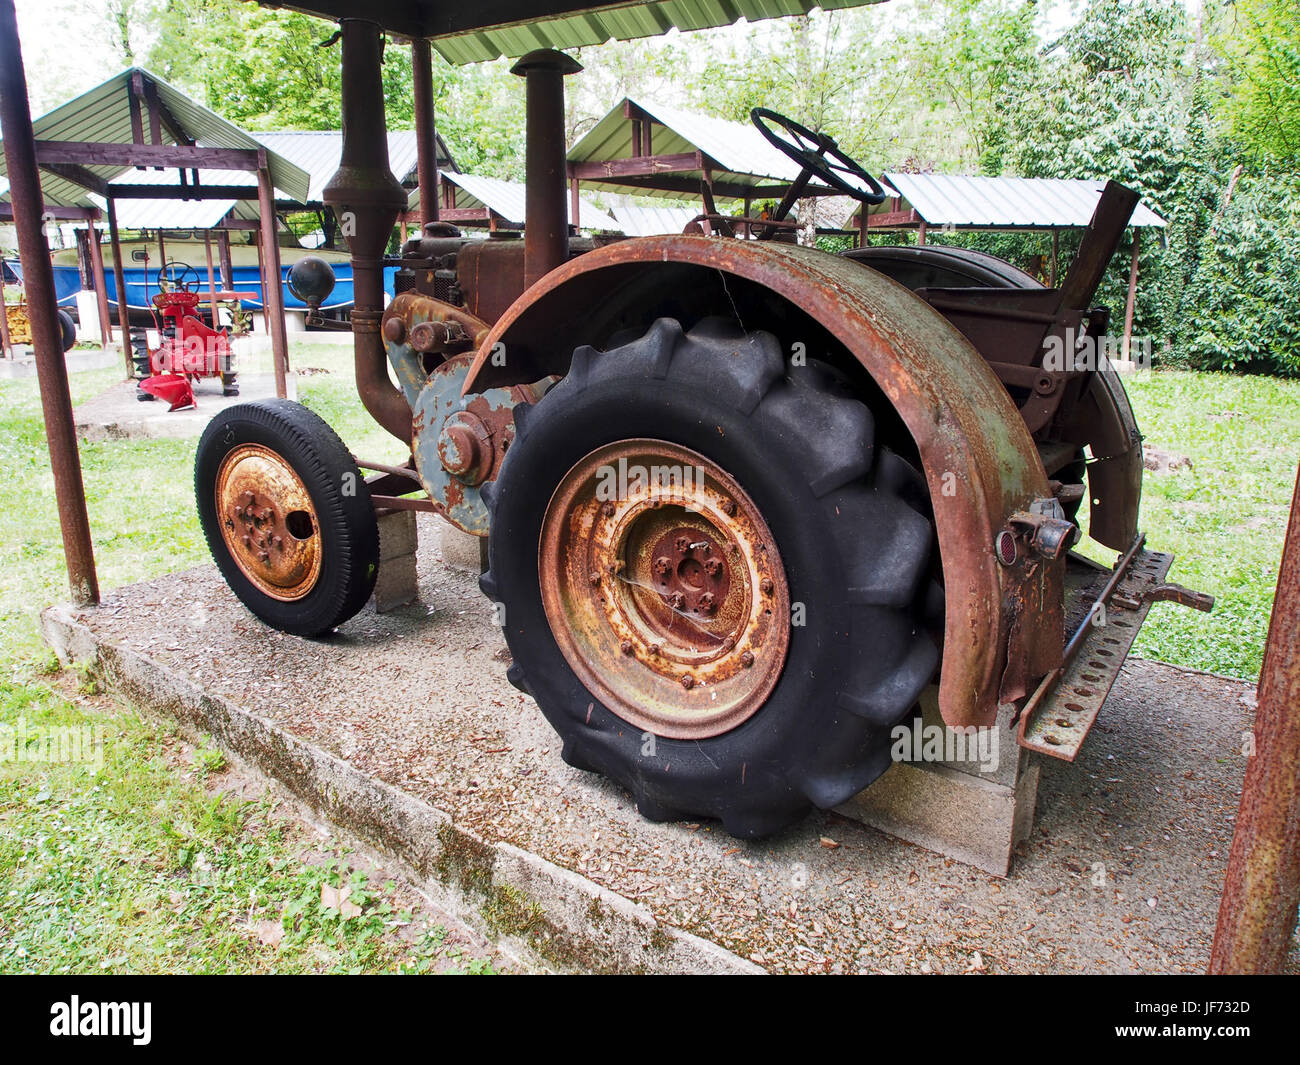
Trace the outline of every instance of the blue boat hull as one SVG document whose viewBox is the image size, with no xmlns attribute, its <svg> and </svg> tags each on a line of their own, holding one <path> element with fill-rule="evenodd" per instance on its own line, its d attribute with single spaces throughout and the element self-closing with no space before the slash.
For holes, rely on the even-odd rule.
<svg viewBox="0 0 1300 1065">
<path fill-rule="evenodd" d="M 127 304 L 130 310 L 152 310 L 151 298 L 157 294 L 156 268 L 131 267 L 124 270 Z M 322 311 L 351 309 L 354 299 L 350 262 L 331 263 L 337 281 L 330 296 L 322 305 Z M 240 301 L 244 310 L 262 310 L 263 296 L 258 267 L 254 266 L 237 266 L 233 269 L 234 291 L 255 293 L 255 298 Z M 53 269 L 57 301 L 62 306 L 75 305 L 75 295 L 81 288 L 80 274 L 76 267 L 56 264 Z M 118 299 L 115 273 L 106 269 L 106 289 L 110 305 L 116 308 Z M 291 310 L 306 310 L 306 304 L 295 297 L 284 283 L 282 290 L 285 308 Z M 394 295 L 394 276 L 398 267 L 385 267 L 384 272 L 384 287 L 390 298 Z M 22 265 L 16 260 L 6 260 L 6 264 L 21 281 Z M 282 279 L 287 279 L 290 266 L 282 266 Z M 205 283 L 199 287 L 201 291 L 206 287 Z"/>
</svg>

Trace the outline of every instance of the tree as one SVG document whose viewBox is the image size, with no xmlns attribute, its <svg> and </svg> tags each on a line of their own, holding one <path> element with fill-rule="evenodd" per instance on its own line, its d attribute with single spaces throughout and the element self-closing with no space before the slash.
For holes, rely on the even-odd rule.
<svg viewBox="0 0 1300 1065">
<path fill-rule="evenodd" d="M 1227 87 L 1221 109 L 1236 139 L 1255 160 L 1272 161 L 1293 168 L 1300 160 L 1300 24 L 1294 0 L 1236 0 L 1230 3 L 1230 17 L 1216 44 L 1224 58 Z"/>
</svg>

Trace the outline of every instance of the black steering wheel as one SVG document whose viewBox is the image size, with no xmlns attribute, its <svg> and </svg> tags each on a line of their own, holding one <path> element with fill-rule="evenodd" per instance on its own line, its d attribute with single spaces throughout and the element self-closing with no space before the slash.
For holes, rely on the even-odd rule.
<svg viewBox="0 0 1300 1065">
<path fill-rule="evenodd" d="M 881 203 L 888 197 L 883 188 L 858 162 L 842 151 L 828 134 L 816 133 L 787 117 L 768 109 L 756 107 L 750 113 L 751 120 L 768 141 L 801 166 L 811 176 L 815 176 L 831 187 L 866 204 L 875 205 Z"/>
<path fill-rule="evenodd" d="M 188 292 L 197 291 L 202 282 L 201 277 L 197 269 L 186 263 L 178 261 L 169 261 L 159 269 L 156 278 L 157 285 L 160 291 L 165 292 L 177 289 Z"/>
</svg>

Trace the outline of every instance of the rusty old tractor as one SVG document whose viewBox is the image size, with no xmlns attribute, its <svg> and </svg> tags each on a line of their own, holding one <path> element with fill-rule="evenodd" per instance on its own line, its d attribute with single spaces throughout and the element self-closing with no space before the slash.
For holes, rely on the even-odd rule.
<svg viewBox="0 0 1300 1065">
<path fill-rule="evenodd" d="M 685 235 L 592 242 L 569 233 L 563 160 L 563 78 L 579 67 L 559 51 L 529 53 L 513 69 L 527 79 L 527 221 L 523 240 L 469 240 L 447 222 L 431 222 L 400 254 L 408 287 L 383 308 L 377 270 L 405 193 L 387 171 L 374 27 L 343 21 L 345 159 L 326 196 L 336 212 L 352 212 L 357 388 L 369 413 L 412 451 L 400 469 L 356 460 L 317 415 L 286 401 L 239 405 L 214 418 L 198 450 L 196 484 L 202 523 L 220 570 L 252 613 L 285 632 L 314 637 L 344 623 L 367 602 L 380 559 L 375 508 L 426 509 L 489 543 L 481 582 L 512 654 L 509 681 L 532 696 L 562 738 L 565 761 L 619 781 L 648 819 L 719 818 L 730 833 L 753 839 L 853 797 L 889 767 L 891 729 L 915 713 L 923 690 L 935 684 L 941 717 L 951 728 L 1017 727 L 1022 745 L 1070 759 L 1089 730 L 1153 599 L 1206 604 L 1163 580 L 1171 557 L 1146 550 L 1138 526 L 1142 442 L 1119 378 L 1108 368 L 1045 359 L 1053 340 L 1101 337 L 1108 319 L 1091 301 L 1137 201 L 1135 192 L 1110 184 L 1063 284 L 1050 289 L 1001 260 L 949 247 L 865 248 L 838 256 L 776 238 L 804 186 L 813 179 L 872 205 L 884 197 L 879 184 L 829 139 L 769 111 L 754 115 L 765 134 L 804 169 L 774 213 L 730 225 L 754 239 Z M 1085 518 L 1090 537 L 1119 556 L 1110 568 L 1072 552 Z"/>
</svg>

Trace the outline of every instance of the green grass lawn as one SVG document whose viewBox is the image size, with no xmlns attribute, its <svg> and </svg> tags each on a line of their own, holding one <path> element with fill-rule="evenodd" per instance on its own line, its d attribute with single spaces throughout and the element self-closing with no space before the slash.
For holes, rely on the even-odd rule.
<svg viewBox="0 0 1300 1065">
<path fill-rule="evenodd" d="M 276 971 L 446 969 L 449 963 L 436 927 L 413 937 L 383 890 L 349 868 L 345 855 L 311 861 L 294 841 L 292 827 L 263 806 L 224 800 L 212 786 L 214 751 L 186 763 L 183 744 L 165 727 L 101 696 L 78 694 L 65 677 L 52 677 L 38 631 L 38 611 L 69 594 L 35 381 L 0 382 L 0 462 L 9 483 L 9 503 L 0 520 L 0 725 L 96 722 L 107 736 L 104 766 L 0 764 L 0 971 L 125 969 Z M 1136 647 L 1141 656 L 1251 679 L 1258 673 L 1300 445 L 1300 382 L 1189 373 L 1147 373 L 1127 381 L 1134 407 L 1148 442 L 1192 459 L 1192 468 L 1146 480 L 1142 520 L 1151 546 L 1178 554 L 1173 579 L 1219 598 L 1212 616 L 1162 604 L 1154 608 Z M 105 588 L 209 561 L 195 515 L 192 480 L 195 441 L 83 443 L 81 453 L 101 587 Z M 299 378 L 299 398 L 327 419 L 355 452 L 382 461 L 401 461 L 404 448 L 372 423 L 354 396 L 349 348 L 296 340 L 291 359 L 295 368 L 319 370 Z M 73 375 L 73 402 L 85 401 L 117 380 L 116 369 Z M 337 890 L 347 883 L 364 911 L 348 918 L 322 904 L 322 887 Z M 484 962 L 451 967 L 482 972 Z"/>
<path fill-rule="evenodd" d="M 1258 678 L 1300 452 L 1300 381 L 1185 372 L 1143 373 L 1125 381 L 1145 442 L 1191 459 L 1192 468 L 1144 478 L 1142 525 L 1150 546 L 1178 556 L 1169 579 L 1216 596 L 1215 610 L 1207 615 L 1168 603 L 1153 606 L 1134 650 L 1143 657 L 1249 679 Z"/>
<path fill-rule="evenodd" d="M 55 665 L 39 639 L 38 616 L 42 607 L 69 597 L 36 382 L 0 381 L 0 466 L 8 477 L 10 505 L 0 512 L 0 836 L 0 973 L 72 971 L 255 972 L 492 972 L 490 961 L 460 956 L 439 925 L 428 926 L 395 906 L 391 885 L 370 883 L 341 850 L 320 855 L 295 820 L 274 814 L 266 802 L 245 803 L 223 793 L 220 753 L 190 750 L 171 728 L 94 691 L 95 680 L 48 673 Z M 105 589 L 209 560 L 195 514 L 192 479 L 195 440 L 82 443 L 81 454 L 100 583 Z M 373 425 L 354 399 L 349 348 L 298 343 L 293 365 L 328 370 L 300 378 L 300 398 L 326 416 L 354 449 L 381 460 L 399 460 L 405 449 Z M 102 766 L 16 761 L 11 753 L 21 721 L 28 741 L 37 727 L 94 726 L 104 737 Z M 114 369 L 72 375 L 73 404 L 89 399 L 121 378 Z M 347 888 L 349 906 L 327 906 Z M 264 369 L 253 359 L 244 372 Z"/>
</svg>

